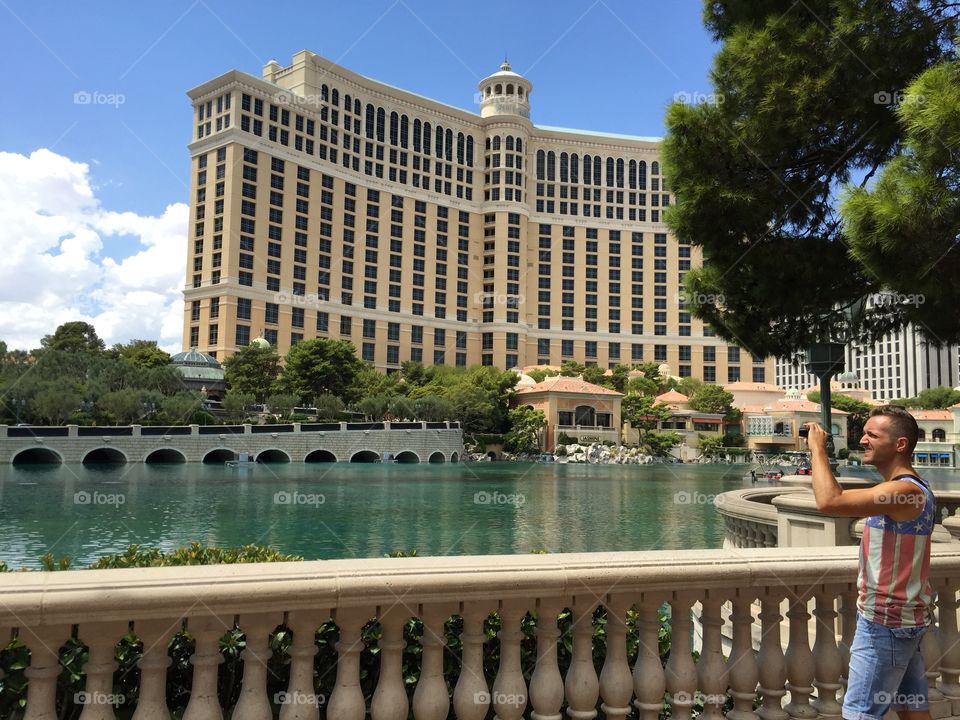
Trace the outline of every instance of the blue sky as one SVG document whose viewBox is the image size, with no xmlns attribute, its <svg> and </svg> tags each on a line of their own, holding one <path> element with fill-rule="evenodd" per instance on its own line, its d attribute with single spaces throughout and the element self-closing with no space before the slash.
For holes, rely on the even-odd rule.
<svg viewBox="0 0 960 720">
<path fill-rule="evenodd" d="M 271 58 L 286 66 L 295 51 L 308 48 L 360 74 L 472 111 L 477 81 L 496 70 L 506 54 L 514 68 L 533 82 L 532 120 L 537 124 L 641 135 L 662 135 L 664 109 L 678 92 L 709 93 L 708 70 L 717 48 L 702 26 L 700 1 L 563 0 L 547 2 L 396 0 L 358 0 L 352 4 L 327 2 L 265 3 L 192 0 L 147 3 L 122 1 L 70 3 L 0 0 L 0 45 L 4 52 L 5 95 L 11 99 L 0 130 L 0 150 L 8 164 L 45 148 L 52 152 L 27 164 L 35 183 L 20 183 L 25 169 L 7 170 L 5 192 L 31 192 L 32 213 L 47 216 L 67 211 L 42 205 L 47 180 L 71 178 L 68 189 L 89 197 L 81 221 L 97 236 L 78 253 L 100 269 L 152 248 L 153 256 L 140 258 L 142 266 L 176 262 L 176 253 L 161 253 L 161 245 L 174 242 L 175 226 L 187 218 L 177 204 L 186 203 L 191 110 L 185 91 L 232 68 L 258 75 Z M 101 277 L 85 296 L 60 307 L 95 319 L 103 313 L 106 278 Z M 40 252 L 54 258 L 62 253 L 63 229 L 25 252 Z M 22 345 L 32 337 L 0 316 L 0 338 Z M 175 302 L 167 300 L 167 327 L 142 326 L 174 344 Z M 107 339 L 117 341 L 141 328 L 104 319 Z M 68 209 L 77 203 L 65 189 L 61 201 Z M 182 275 L 183 267 L 163 271 Z"/>
</svg>

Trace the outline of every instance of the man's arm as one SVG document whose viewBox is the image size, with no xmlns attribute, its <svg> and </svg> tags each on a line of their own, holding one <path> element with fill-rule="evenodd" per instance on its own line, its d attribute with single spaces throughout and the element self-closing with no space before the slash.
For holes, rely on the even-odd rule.
<svg viewBox="0 0 960 720">
<path fill-rule="evenodd" d="M 870 488 L 844 490 L 839 484 L 830 467 L 826 446 L 827 434 L 818 423 L 809 423 L 808 444 L 811 452 L 812 470 L 812 484 L 818 510 L 826 515 L 842 517 L 867 517 L 877 515 L 887 515 L 898 521 L 912 520 L 919 517 L 927 496 L 916 485 L 904 480 L 895 480 L 880 483 Z"/>
</svg>

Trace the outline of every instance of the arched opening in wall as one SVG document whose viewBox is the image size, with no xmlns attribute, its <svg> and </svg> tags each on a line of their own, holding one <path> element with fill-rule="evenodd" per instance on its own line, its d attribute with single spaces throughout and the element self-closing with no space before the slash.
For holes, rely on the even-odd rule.
<svg viewBox="0 0 960 720">
<path fill-rule="evenodd" d="M 257 454 L 256 458 L 256 462 L 261 463 L 290 463 L 290 456 L 284 451 L 277 449 L 266 449 Z"/>
<path fill-rule="evenodd" d="M 153 451 L 145 458 L 144 462 L 148 464 L 161 464 L 186 463 L 186 457 L 178 450 L 171 448 L 162 448 Z"/>
<path fill-rule="evenodd" d="M 100 464 L 123 464 L 127 462 L 127 459 L 122 452 L 114 448 L 97 448 L 87 453 L 82 460 L 83 465 Z"/>
<path fill-rule="evenodd" d="M 308 454 L 304 460 L 304 462 L 311 463 L 326 463 L 337 462 L 336 456 L 331 452 L 327 450 L 314 450 Z"/>
<path fill-rule="evenodd" d="M 452 463 L 460 462 L 459 461 L 459 456 L 457 452 L 453 452 L 451 456 L 450 461 Z"/>
<path fill-rule="evenodd" d="M 596 414 L 595 410 L 592 406 L 584 405 L 580 405 L 575 408 L 575 425 L 595 427 L 596 421 Z"/>
<path fill-rule="evenodd" d="M 202 462 L 206 464 L 221 464 L 227 461 L 235 460 L 235 451 L 228 449 L 220 448 L 208 452 L 203 458 Z"/>
<path fill-rule="evenodd" d="M 374 451 L 364 450 L 356 453 L 351 457 L 350 462 L 353 463 L 375 463 L 380 461 L 380 455 Z"/>
<path fill-rule="evenodd" d="M 934 428 L 931 434 L 933 442 L 945 442 L 946 438 L 945 430 L 941 428 Z"/>
<path fill-rule="evenodd" d="M 507 84 L 506 89 L 506 94 L 509 95 L 513 95 L 514 93 L 514 88 L 513 84 Z"/>
<path fill-rule="evenodd" d="M 60 455 L 54 451 L 48 448 L 28 448 L 17 453 L 12 460 L 12 464 L 17 465 L 50 464 L 62 464 L 62 459 Z"/>
<path fill-rule="evenodd" d="M 922 442 L 925 441 L 926 437 L 926 433 L 924 429 L 920 428 L 919 430 L 918 428 L 918 442 Z"/>
<path fill-rule="evenodd" d="M 412 464 L 416 464 L 420 462 L 419 456 L 415 453 L 411 451 L 403 451 L 396 456 L 396 461 L 399 463 Z"/>
<path fill-rule="evenodd" d="M 494 90 L 497 95 L 501 95 L 503 92 L 502 85 L 500 84 L 496 84 Z"/>
<path fill-rule="evenodd" d="M 441 464 L 445 462 L 445 458 L 442 452 L 436 451 L 429 456 L 429 464 Z"/>
<path fill-rule="evenodd" d="M 494 461 L 498 460 L 497 452 L 491 451 L 486 454 L 486 456 L 490 461 Z"/>
</svg>

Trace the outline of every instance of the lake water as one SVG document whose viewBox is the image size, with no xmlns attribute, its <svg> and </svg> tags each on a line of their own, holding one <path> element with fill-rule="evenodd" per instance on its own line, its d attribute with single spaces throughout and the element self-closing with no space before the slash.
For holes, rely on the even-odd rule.
<svg viewBox="0 0 960 720">
<path fill-rule="evenodd" d="M 39 567 L 37 558 L 46 553 L 73 559 L 75 568 L 134 543 L 170 549 L 197 541 L 218 546 L 261 544 L 310 559 L 377 557 L 396 550 L 416 551 L 421 555 L 450 555 L 664 549 L 714 548 L 722 546 L 724 524 L 711 503 L 715 494 L 744 486 L 745 465 L 657 465 L 647 466 L 476 463 L 447 465 L 270 464 L 235 469 L 197 464 L 161 465 L 0 467 L 0 559 L 12 567 Z M 960 489 L 960 475 L 949 471 L 929 471 L 935 488 Z"/>
</svg>

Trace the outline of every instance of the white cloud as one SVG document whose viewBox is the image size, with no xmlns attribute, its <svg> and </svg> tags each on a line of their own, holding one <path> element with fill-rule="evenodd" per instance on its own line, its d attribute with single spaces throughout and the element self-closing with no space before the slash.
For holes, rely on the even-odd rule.
<svg viewBox="0 0 960 720">
<path fill-rule="evenodd" d="M 0 151 L 0 338 L 12 348 L 39 348 L 40 338 L 68 320 L 84 320 L 93 324 L 108 345 L 136 338 L 154 339 L 167 351 L 180 351 L 181 345 L 188 208 L 183 202 L 167 206 L 161 216 L 142 216 L 129 212 L 116 212 L 105 209 L 97 198 L 87 165 L 42 148 L 28 156 Z M 117 257 L 104 256 L 102 239 L 111 236 L 130 238 L 128 253 Z"/>
</svg>

